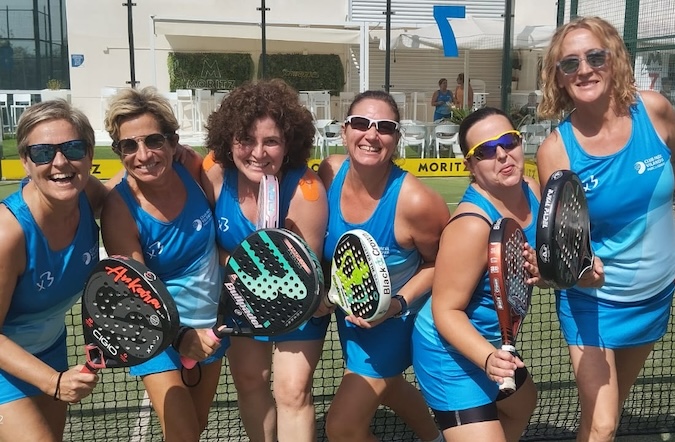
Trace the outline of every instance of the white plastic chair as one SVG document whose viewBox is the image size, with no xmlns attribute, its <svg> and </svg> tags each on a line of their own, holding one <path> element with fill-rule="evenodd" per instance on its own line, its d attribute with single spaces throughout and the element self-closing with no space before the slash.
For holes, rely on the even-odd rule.
<svg viewBox="0 0 675 442">
<path fill-rule="evenodd" d="M 313 120 L 315 128 L 315 133 L 313 145 L 315 146 L 315 152 L 318 153 L 318 157 L 322 160 L 325 156 L 324 147 L 324 131 L 325 127 L 329 124 L 333 124 L 335 120 L 325 119 Z"/>
<path fill-rule="evenodd" d="M 343 146 L 342 133 L 342 125 L 335 123 L 331 123 L 324 126 L 321 134 L 323 138 L 323 150 L 321 153 L 321 159 L 330 155 L 330 146 Z"/>
<path fill-rule="evenodd" d="M 299 100 L 300 104 L 304 106 L 306 108 L 311 112 L 314 117 L 315 113 L 311 106 L 310 100 L 309 98 L 309 94 L 307 93 L 300 92 L 298 96 L 299 96 Z"/>
<path fill-rule="evenodd" d="M 346 119 L 348 110 L 352 102 L 355 97 L 355 93 L 353 92 L 344 91 L 339 93 L 340 113 L 340 119 Z"/>
<path fill-rule="evenodd" d="M 534 156 L 536 153 L 539 147 L 551 130 L 551 121 L 541 121 L 540 123 L 528 124 L 520 127 L 519 130 L 523 136 L 523 151 L 526 156 Z"/>
<path fill-rule="evenodd" d="M 193 91 L 190 89 L 176 89 L 177 97 L 179 126 L 182 130 L 187 110 L 189 108 L 189 119 L 191 123 L 190 129 L 192 132 L 196 131 L 196 109 L 195 102 L 193 98 Z"/>
<path fill-rule="evenodd" d="M 12 127 L 16 127 L 21 115 L 27 108 L 31 106 L 31 94 L 13 94 L 12 104 L 10 108 L 11 110 L 11 121 Z"/>
<path fill-rule="evenodd" d="M 399 154 L 402 158 L 406 158 L 406 149 L 408 146 L 420 151 L 420 158 L 425 158 L 425 153 L 427 149 L 427 131 L 426 126 L 417 122 L 410 120 L 403 120 L 401 123 L 401 135 L 399 147 Z"/>
<path fill-rule="evenodd" d="M 436 158 L 440 158 L 440 150 L 445 147 L 451 152 L 455 158 L 463 158 L 463 155 L 459 147 L 458 138 L 459 125 L 455 124 L 441 124 L 434 127 L 435 151 Z"/>
<path fill-rule="evenodd" d="M 331 98 L 329 93 L 325 92 L 309 92 L 308 95 L 311 110 L 316 117 L 320 116 L 324 119 L 331 119 Z M 321 114 L 318 112 L 321 111 Z"/>
<path fill-rule="evenodd" d="M 4 94 L 0 94 L 0 119 L 2 122 L 2 128 L 3 132 L 7 132 L 8 133 L 13 131 L 12 124 L 11 126 L 10 109 L 8 103 L 8 98 L 7 94 L 3 93 Z"/>
<path fill-rule="evenodd" d="M 205 124 L 210 114 L 214 108 L 214 99 L 212 95 L 210 90 L 206 89 L 196 89 L 195 93 L 196 99 L 197 121 L 197 131 L 202 132 Z"/>
<path fill-rule="evenodd" d="M 162 96 L 167 99 L 172 108 L 175 117 L 178 118 L 178 104 L 177 93 L 175 92 L 164 92 L 163 91 Z"/>
<path fill-rule="evenodd" d="M 412 104 L 413 108 L 413 119 L 415 120 L 428 121 L 428 111 L 427 94 L 424 92 L 413 92 L 413 99 L 414 103 Z M 419 114 L 417 113 L 421 106 L 422 112 Z"/>
<path fill-rule="evenodd" d="M 221 91 L 218 91 L 214 92 L 213 99 L 214 97 L 214 111 L 219 109 L 220 105 L 221 105 L 223 100 L 230 92 L 229 90 L 225 90 Z"/>
</svg>

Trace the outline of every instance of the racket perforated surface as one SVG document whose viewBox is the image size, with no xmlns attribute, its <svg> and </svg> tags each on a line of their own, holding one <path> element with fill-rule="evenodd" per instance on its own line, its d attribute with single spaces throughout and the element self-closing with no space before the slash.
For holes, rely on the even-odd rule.
<svg viewBox="0 0 675 442">
<path fill-rule="evenodd" d="M 226 264 L 225 279 L 219 303 L 217 323 L 210 331 L 211 336 L 218 341 L 227 335 L 238 336 L 272 336 L 290 332 L 298 328 L 313 315 L 320 301 L 320 289 L 323 284 L 323 275 L 319 266 L 319 261 L 309 246 L 297 235 L 285 229 L 262 229 L 251 234 L 234 250 Z M 196 362 L 187 358 L 182 358 L 183 364 L 186 368 L 191 368 Z"/>
<path fill-rule="evenodd" d="M 83 372 L 91 372 L 108 367 L 123 367 L 137 365 L 160 353 L 169 346 L 175 337 L 179 326 L 178 312 L 172 297 L 158 277 L 143 264 L 130 258 L 122 256 L 112 256 L 102 260 L 95 266 L 86 283 L 82 296 L 82 322 L 87 360 Z"/>
<path fill-rule="evenodd" d="M 543 191 L 543 198 L 538 215 L 536 239 L 537 245 L 537 258 L 539 270 L 542 278 L 557 288 L 562 289 L 572 287 L 582 277 L 584 273 L 592 268 L 593 256 L 590 240 L 590 221 L 587 202 L 582 183 L 574 172 L 567 170 L 559 170 L 552 174 Z"/>
<path fill-rule="evenodd" d="M 339 239 L 331 263 L 331 287 L 327 296 L 330 302 L 337 305 L 348 315 L 358 316 L 369 322 L 375 321 L 381 317 L 387 312 L 391 299 L 391 283 L 389 273 L 382 252 L 373 237 L 365 231 L 360 229 L 355 229 L 344 233 Z"/>
<path fill-rule="evenodd" d="M 523 247 L 526 240 L 523 232 L 518 223 L 510 218 L 500 218 L 493 225 L 489 236 L 488 259 L 488 272 L 491 291 L 497 314 L 501 334 L 502 344 L 501 349 L 515 354 L 516 337 L 529 309 L 532 290 L 532 286 L 526 283 L 531 274 L 524 267 L 526 260 L 523 254 Z M 516 388 L 515 379 L 508 376 L 500 386 L 500 390 L 508 394 L 514 392 Z"/>
</svg>

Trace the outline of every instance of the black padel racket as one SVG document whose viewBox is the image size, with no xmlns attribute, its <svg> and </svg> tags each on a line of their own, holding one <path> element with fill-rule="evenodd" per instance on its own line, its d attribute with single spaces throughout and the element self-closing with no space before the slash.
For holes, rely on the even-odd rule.
<svg viewBox="0 0 675 442">
<path fill-rule="evenodd" d="M 228 259 L 225 270 L 225 277 L 218 308 L 217 323 L 210 331 L 211 337 L 219 342 L 226 335 L 239 336 L 274 336 L 295 330 L 313 315 L 319 304 L 323 277 L 317 257 L 302 238 L 290 231 L 283 229 L 261 229 L 248 236 L 233 252 Z M 196 361 L 182 357 L 183 366 L 189 369 L 195 365 Z"/>
<path fill-rule="evenodd" d="M 259 186 L 258 205 L 258 218 L 257 229 L 270 228 L 279 228 L 279 183 L 276 175 L 263 175 Z"/>
<path fill-rule="evenodd" d="M 363 318 L 366 322 L 371 322 L 383 316 L 387 312 L 391 299 L 391 283 L 389 274 L 383 254 L 373 237 L 365 231 L 360 229 L 355 229 L 346 232 L 339 238 L 331 264 L 331 287 L 327 295 L 328 301 L 339 306 L 348 315 L 353 315 Z"/>
<path fill-rule="evenodd" d="M 515 344 L 517 335 L 529 309 L 532 290 L 532 286 L 526 282 L 531 276 L 524 266 L 526 261 L 523 255 L 523 247 L 526 239 L 522 230 L 517 222 L 510 218 L 500 218 L 494 223 L 490 232 L 488 251 L 488 272 L 491 291 L 497 314 L 501 335 L 502 344 L 501 349 L 516 354 Z M 500 386 L 500 390 L 508 394 L 513 393 L 516 389 L 515 378 L 507 377 Z"/>
<path fill-rule="evenodd" d="M 587 203 L 582 183 L 574 172 L 567 170 L 558 170 L 552 174 L 547 183 L 542 194 L 542 202 L 538 213 L 536 239 L 538 267 L 542 278 L 557 288 L 563 289 L 573 287 L 586 271 L 592 269 L 594 255 L 590 244 L 590 221 Z"/>
<path fill-rule="evenodd" d="M 140 262 L 124 256 L 112 256 L 102 260 L 95 266 L 86 283 L 82 296 L 82 323 L 87 361 L 82 371 L 93 373 L 102 368 L 126 367 L 140 364 L 166 349 L 174 340 L 180 324 L 178 313 L 174 300 L 164 285 L 153 272 Z"/>
</svg>

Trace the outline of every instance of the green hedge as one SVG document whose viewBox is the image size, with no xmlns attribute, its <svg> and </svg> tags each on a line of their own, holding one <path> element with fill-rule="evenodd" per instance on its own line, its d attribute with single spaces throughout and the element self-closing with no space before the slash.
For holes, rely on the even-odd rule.
<svg viewBox="0 0 675 442">
<path fill-rule="evenodd" d="M 298 90 L 329 90 L 333 96 L 343 90 L 344 82 L 344 70 L 339 56 L 335 54 L 267 54 L 266 78 L 281 78 Z M 259 59 L 258 72 L 258 78 L 262 77 L 262 65 Z"/>
<path fill-rule="evenodd" d="M 177 89 L 195 89 L 230 90 L 253 78 L 254 64 L 250 54 L 232 53 L 228 54 L 220 53 L 168 53 L 168 67 L 170 79 L 170 88 L 173 92 Z"/>
</svg>

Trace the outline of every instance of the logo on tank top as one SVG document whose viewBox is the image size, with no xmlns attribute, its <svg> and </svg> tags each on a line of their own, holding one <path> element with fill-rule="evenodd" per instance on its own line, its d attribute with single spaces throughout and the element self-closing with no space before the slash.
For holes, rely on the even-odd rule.
<svg viewBox="0 0 675 442">
<path fill-rule="evenodd" d="M 98 262 L 99 260 L 99 249 L 98 244 L 94 244 L 89 250 L 82 255 L 83 263 L 87 266 L 91 264 L 93 260 L 93 262 Z"/>
<path fill-rule="evenodd" d="M 229 219 L 225 217 L 220 217 L 218 221 L 218 227 L 219 231 L 226 232 L 229 230 L 229 223 L 228 225 Z"/>
<path fill-rule="evenodd" d="M 638 161 L 634 164 L 634 168 L 639 175 L 665 166 L 665 160 L 661 154 L 657 154 L 642 161 Z"/>
<path fill-rule="evenodd" d="M 40 281 L 36 284 L 38 289 L 39 292 L 48 288 L 52 285 L 54 281 L 54 278 L 49 270 L 40 275 Z"/>
<path fill-rule="evenodd" d="M 594 189 L 598 186 L 599 180 L 593 175 L 591 175 L 587 180 L 582 181 L 584 192 L 588 192 L 593 189 Z"/>
<path fill-rule="evenodd" d="M 197 231 L 201 231 L 204 225 L 208 225 L 210 221 L 211 223 L 212 218 L 212 214 L 209 208 L 200 217 L 194 220 L 192 224 L 193 228 Z"/>
<path fill-rule="evenodd" d="M 159 256 L 162 252 L 163 250 L 163 246 L 160 241 L 157 241 L 152 244 L 151 244 L 146 253 L 149 259 L 152 259 Z"/>
</svg>

